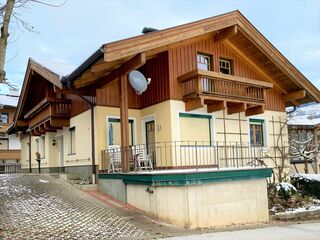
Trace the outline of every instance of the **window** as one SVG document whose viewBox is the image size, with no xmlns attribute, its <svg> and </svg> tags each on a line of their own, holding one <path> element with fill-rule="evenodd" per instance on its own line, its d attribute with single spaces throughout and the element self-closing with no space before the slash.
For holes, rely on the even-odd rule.
<svg viewBox="0 0 320 240">
<path fill-rule="evenodd" d="M 69 128 L 69 154 L 72 155 L 70 154 L 75 154 L 76 152 L 76 138 L 75 129 L 76 131 L 75 127 L 71 127 L 73 128 Z"/>
<path fill-rule="evenodd" d="M 212 70 L 212 56 L 198 53 L 197 56 L 197 65 L 198 69 L 210 71 Z"/>
<path fill-rule="evenodd" d="M 0 148 L 1 150 L 5 150 L 9 149 L 9 139 L 5 138 L 0 138 Z"/>
<path fill-rule="evenodd" d="M 251 145 L 258 146 L 264 146 L 264 120 L 256 119 L 250 119 L 250 141 Z"/>
<path fill-rule="evenodd" d="M 121 128 L 120 119 L 118 118 L 109 118 L 108 121 L 108 133 L 109 145 L 121 145 Z M 134 143 L 134 136 L 133 132 L 134 126 L 133 128 L 134 120 L 130 119 L 129 120 L 129 145 L 133 145 Z"/>
<path fill-rule="evenodd" d="M 232 67 L 231 60 L 223 59 L 220 58 L 219 62 L 220 64 L 220 73 L 227 74 L 231 75 L 232 73 Z"/>
<path fill-rule="evenodd" d="M 206 115 L 196 114 L 180 113 L 179 115 L 180 133 L 180 141 L 185 142 L 187 143 L 184 144 L 188 144 L 187 142 L 193 142 L 189 144 L 193 144 L 194 144 L 196 140 L 198 145 L 211 145 L 211 116 Z"/>
<path fill-rule="evenodd" d="M 203 70 L 211 71 L 212 69 L 212 57 L 211 55 L 207 55 L 198 53 L 197 56 L 197 68 Z M 205 92 L 211 92 L 213 91 L 212 87 L 213 85 L 211 80 L 207 78 L 202 78 L 202 91 Z"/>
<path fill-rule="evenodd" d="M 0 113 L 0 123 L 8 123 L 9 119 L 8 121 L 8 113 Z"/>
</svg>

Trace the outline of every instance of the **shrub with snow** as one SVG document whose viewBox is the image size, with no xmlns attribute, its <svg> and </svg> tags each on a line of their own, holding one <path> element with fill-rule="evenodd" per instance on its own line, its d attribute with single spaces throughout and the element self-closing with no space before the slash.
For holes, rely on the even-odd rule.
<svg viewBox="0 0 320 240">
<path fill-rule="evenodd" d="M 294 174 L 290 176 L 291 180 L 291 181 L 295 187 L 305 195 L 311 196 L 320 199 L 320 174 Z"/>
<path fill-rule="evenodd" d="M 291 196 L 297 192 L 297 189 L 291 184 L 287 182 L 283 182 L 276 184 L 276 189 L 279 197 L 284 198 L 282 199 L 288 200 Z"/>
</svg>

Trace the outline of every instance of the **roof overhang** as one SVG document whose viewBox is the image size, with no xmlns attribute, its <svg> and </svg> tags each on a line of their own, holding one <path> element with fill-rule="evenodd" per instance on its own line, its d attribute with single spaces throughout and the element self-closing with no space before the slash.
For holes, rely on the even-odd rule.
<svg viewBox="0 0 320 240">
<path fill-rule="evenodd" d="M 240 33 L 244 36 L 260 51 L 279 69 L 289 78 L 291 82 L 296 86 L 297 90 L 305 90 L 308 97 L 308 101 L 320 102 L 320 91 L 300 72 L 254 27 L 239 11 L 233 11 L 228 13 L 186 24 L 137 36 L 122 40 L 104 44 L 102 47 L 103 54 L 99 48 L 85 63 L 81 65 L 65 79 L 72 82 L 91 77 L 96 81 L 101 78 L 106 76 L 122 64 L 140 53 L 145 53 L 147 59 L 152 57 L 157 54 L 176 46 L 189 43 L 204 36 L 212 35 L 228 42 L 228 37 L 235 33 Z M 282 89 L 282 94 L 289 94 L 292 92 Z M 86 86 L 80 83 L 79 88 Z M 296 105 L 301 104 L 297 100 Z M 276 89 L 277 84 L 273 81 Z"/>
</svg>

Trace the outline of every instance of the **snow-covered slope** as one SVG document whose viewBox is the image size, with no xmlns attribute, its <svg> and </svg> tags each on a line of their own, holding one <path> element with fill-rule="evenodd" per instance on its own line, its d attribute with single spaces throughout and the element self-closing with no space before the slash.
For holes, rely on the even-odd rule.
<svg viewBox="0 0 320 240">
<path fill-rule="evenodd" d="M 314 126 L 320 124 L 320 104 L 318 103 L 308 103 L 310 104 L 305 104 L 297 108 L 293 113 L 289 114 L 288 119 L 288 125 L 307 125 Z"/>
</svg>

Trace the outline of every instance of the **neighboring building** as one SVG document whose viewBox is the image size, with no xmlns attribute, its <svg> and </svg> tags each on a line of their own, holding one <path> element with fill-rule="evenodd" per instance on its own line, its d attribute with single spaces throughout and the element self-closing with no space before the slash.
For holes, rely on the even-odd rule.
<svg viewBox="0 0 320 240">
<path fill-rule="evenodd" d="M 84 177 L 92 175 L 95 182 L 96 169 L 100 172 L 98 179 L 101 190 L 117 198 L 174 224 L 194 228 L 268 220 L 266 178 L 271 176 L 271 169 L 259 166 L 264 162 L 272 167 L 272 160 L 279 160 L 279 155 L 274 148 L 282 126 L 286 121 L 285 107 L 320 100 L 320 92 L 276 49 L 254 27 L 238 10 L 229 13 L 187 24 L 105 44 L 76 69 L 68 74 L 61 74 L 55 68 L 31 59 L 29 60 L 14 125 L 9 132 L 21 132 L 22 158 L 25 171 L 36 171 L 35 152 L 41 152 L 43 171 L 77 173 Z M 145 92 L 138 96 L 128 81 L 128 72 L 135 68 L 152 80 Z M 287 144 L 287 131 L 281 138 L 281 144 Z M 117 174 L 105 172 L 111 170 L 123 170 Z"/>
<path fill-rule="evenodd" d="M 288 123 L 289 137 L 292 139 L 297 139 L 302 142 L 312 137 L 313 137 L 312 144 L 320 146 L 320 104 L 316 103 L 312 103 L 310 104 L 306 104 L 299 107 L 288 116 Z M 292 158 L 291 161 L 292 168 L 297 172 L 303 173 L 305 172 L 304 167 L 304 163 L 305 165 L 304 159 L 300 158 Z M 308 169 L 310 173 L 320 173 L 320 153 L 317 158 L 313 161 L 308 163 Z"/>
<path fill-rule="evenodd" d="M 19 91 L 16 89 L 10 89 L 8 94 L 0 94 L 0 163 L 15 163 L 20 161 L 21 155 L 20 150 L 21 148 L 20 139 L 17 133 L 16 134 L 8 135 L 7 132 L 8 128 L 13 124 L 13 120 L 17 105 L 19 97 Z"/>
</svg>

